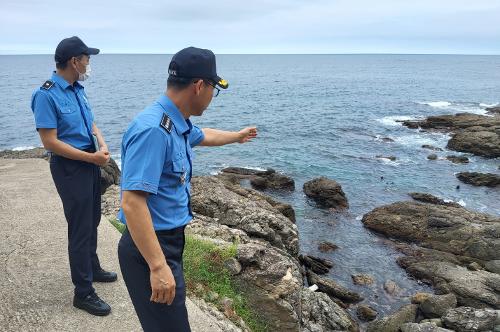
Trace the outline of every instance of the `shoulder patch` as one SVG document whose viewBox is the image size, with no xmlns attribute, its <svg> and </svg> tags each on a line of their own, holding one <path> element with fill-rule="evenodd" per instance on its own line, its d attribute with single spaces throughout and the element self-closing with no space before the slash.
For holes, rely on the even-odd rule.
<svg viewBox="0 0 500 332">
<path fill-rule="evenodd" d="M 40 87 L 46 90 L 48 90 L 54 85 L 54 81 L 48 80 Z"/>
<path fill-rule="evenodd" d="M 167 114 L 164 113 L 160 124 L 168 133 L 171 133 L 173 123 L 172 122 L 172 121 Z"/>
</svg>

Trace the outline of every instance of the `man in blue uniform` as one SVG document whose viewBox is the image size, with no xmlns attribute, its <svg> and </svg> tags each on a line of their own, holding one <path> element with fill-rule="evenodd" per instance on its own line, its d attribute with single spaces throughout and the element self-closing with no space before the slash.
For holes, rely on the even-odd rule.
<svg viewBox="0 0 500 332">
<path fill-rule="evenodd" d="M 192 175 L 193 147 L 197 145 L 218 146 L 237 142 L 246 143 L 257 136 L 257 128 L 250 127 L 234 132 L 206 128 L 201 129 L 191 123 L 190 116 L 200 116 L 219 92 L 219 88 L 226 89 L 229 84 L 217 75 L 215 56 L 210 50 L 188 47 L 174 55 L 169 66 L 169 75 L 166 93 L 137 116 L 129 126 L 123 137 L 122 146 L 122 201 L 119 219 L 128 226 L 119 243 L 118 251 L 121 271 L 135 309 L 144 331 L 172 331 L 179 332 L 190 331 L 186 307 L 182 257 L 184 246 L 184 227 L 193 217 L 190 204 L 190 183 Z"/>
<path fill-rule="evenodd" d="M 90 56 L 100 53 L 98 49 L 88 47 L 77 37 L 63 39 L 58 45 L 55 52 L 56 69 L 51 78 L 33 93 L 31 107 L 34 114 L 36 126 L 44 146 L 51 156 L 50 161 L 50 169 L 57 190 L 61 198 L 65 215 L 68 225 L 68 248 L 72 282 L 75 287 L 73 305 L 94 315 L 107 315 L 112 308 L 98 297 L 92 285 L 92 281 L 103 282 L 111 282 L 117 279 L 116 273 L 106 271 L 101 268 L 97 254 L 97 229 L 101 216 L 100 175 L 100 166 L 106 165 L 110 157 L 107 146 L 101 133 L 94 122 L 94 118 L 84 88 L 78 81 L 83 81 L 90 76 Z"/>
</svg>

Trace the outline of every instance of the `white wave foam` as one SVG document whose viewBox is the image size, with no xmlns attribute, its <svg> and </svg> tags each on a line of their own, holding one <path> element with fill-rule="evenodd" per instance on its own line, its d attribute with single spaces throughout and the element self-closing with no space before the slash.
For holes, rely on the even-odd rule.
<svg viewBox="0 0 500 332">
<path fill-rule="evenodd" d="M 479 104 L 475 103 L 454 103 L 446 101 L 437 101 L 433 102 L 418 102 L 418 104 L 427 105 L 431 107 L 440 109 L 444 110 L 448 110 L 455 113 L 469 113 L 481 115 L 489 115 L 485 109 L 487 107 L 491 107 L 496 105 L 492 105 L 480 103 Z"/>
<path fill-rule="evenodd" d="M 463 207 L 467 206 L 466 205 L 466 204 L 463 200 L 459 200 L 457 203 Z"/>
<path fill-rule="evenodd" d="M 479 105 L 480 107 L 487 108 L 499 106 L 499 103 L 489 104 L 484 103 L 480 103 Z"/>
<path fill-rule="evenodd" d="M 16 147 L 11 150 L 13 151 L 22 151 L 34 149 L 37 147 L 34 146 L 18 146 L 20 147 Z"/>
<path fill-rule="evenodd" d="M 416 146 L 420 147 L 425 144 L 434 146 L 439 147 L 445 147 L 447 143 L 450 138 L 448 134 L 436 133 L 428 133 L 424 134 L 414 134 L 396 137 L 394 139 L 396 143 L 407 146 Z"/>
<path fill-rule="evenodd" d="M 417 117 L 407 116 L 403 116 L 397 115 L 399 116 L 388 116 L 375 120 L 387 126 L 402 126 L 401 121 L 406 121 L 415 120 L 419 119 Z"/>
<path fill-rule="evenodd" d="M 417 102 L 422 105 L 427 105 L 436 108 L 446 108 L 452 105 L 451 104 L 451 103 L 447 101 L 437 101 L 433 102 Z"/>
</svg>

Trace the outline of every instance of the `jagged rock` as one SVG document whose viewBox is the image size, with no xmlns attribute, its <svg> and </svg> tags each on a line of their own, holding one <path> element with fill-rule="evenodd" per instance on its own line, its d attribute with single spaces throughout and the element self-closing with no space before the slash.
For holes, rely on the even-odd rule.
<svg viewBox="0 0 500 332">
<path fill-rule="evenodd" d="M 235 188 L 229 184 L 225 184 L 222 180 L 212 177 L 194 177 L 192 180 L 192 192 L 191 201 L 193 210 L 197 213 L 217 219 L 218 223 L 243 230 L 250 236 L 264 239 L 276 247 L 285 249 L 295 256 L 298 254 L 298 231 L 296 225 L 284 216 L 265 199 L 249 190 L 239 187 Z"/>
<path fill-rule="evenodd" d="M 383 318 L 374 321 L 368 324 L 367 328 L 367 332 L 399 332 L 400 327 L 405 323 L 413 323 L 416 317 L 417 310 L 417 306 L 413 304 L 409 304 L 404 306 L 397 311 L 393 314 Z"/>
<path fill-rule="evenodd" d="M 250 242 L 245 244 L 239 244 L 237 250 L 237 258 L 243 269 L 236 277 L 249 303 L 255 308 L 260 308 L 259 314 L 267 323 L 271 331 L 298 331 L 299 322 L 299 314 L 301 310 L 300 295 L 303 288 L 300 267 L 296 259 L 289 255 L 286 251 L 267 244 Z"/>
<path fill-rule="evenodd" d="M 100 167 L 100 172 L 101 194 L 102 196 L 111 185 L 119 185 L 120 182 L 121 172 L 118 166 L 114 160 L 111 157 L 110 160 L 104 167 Z"/>
<path fill-rule="evenodd" d="M 473 262 L 469 264 L 468 263 L 467 268 L 472 271 L 476 271 L 483 270 L 482 266 L 480 264 L 476 262 Z"/>
<path fill-rule="evenodd" d="M 436 147 L 429 145 L 422 145 L 422 148 L 431 150 L 436 151 L 442 151 L 444 150 L 438 147 Z"/>
<path fill-rule="evenodd" d="M 360 330 L 357 325 L 343 309 L 333 301 L 326 294 L 319 292 L 315 292 L 305 289 L 301 291 L 302 307 L 301 323 L 302 327 L 301 331 L 306 332 L 340 331 L 345 331 L 356 332 Z M 275 330 L 278 331 L 285 331 L 283 330 Z"/>
<path fill-rule="evenodd" d="M 485 269 L 491 272 L 495 273 L 500 274 L 500 260 L 492 260 L 484 263 L 484 265 Z"/>
<path fill-rule="evenodd" d="M 334 267 L 333 266 L 333 262 L 329 260 L 316 257 L 308 255 L 299 255 L 299 261 L 305 266 L 310 269 L 315 273 L 320 274 L 325 274 L 329 272 L 330 268 Z"/>
<path fill-rule="evenodd" d="M 233 276 L 238 274 L 241 272 L 242 268 L 242 267 L 238 260 L 234 258 L 230 258 L 224 262 L 224 265 L 229 271 Z"/>
<path fill-rule="evenodd" d="M 467 152 L 490 158 L 500 157 L 500 116 L 485 116 L 466 113 L 461 113 L 454 115 L 448 115 L 432 116 L 422 121 L 403 121 L 403 125 L 413 129 L 420 128 L 455 132 L 448 143 L 447 147 L 453 150 L 463 152 Z"/>
<path fill-rule="evenodd" d="M 101 214 L 110 218 L 116 218 L 117 215 L 120 209 L 120 190 L 121 192 L 120 186 L 116 185 L 111 185 L 101 197 Z"/>
<path fill-rule="evenodd" d="M 460 156 L 450 155 L 445 158 L 453 163 L 460 164 L 465 164 L 469 163 L 469 159 L 467 157 L 463 156 Z"/>
<path fill-rule="evenodd" d="M 321 292 L 323 292 L 346 303 L 354 303 L 362 301 L 363 299 L 360 295 L 338 284 L 333 280 L 321 277 L 310 271 L 308 271 L 307 274 L 308 283 L 311 285 L 316 284 Z"/>
<path fill-rule="evenodd" d="M 430 194 L 413 192 L 408 194 L 415 200 L 427 203 L 439 205 L 453 206 L 457 207 L 461 207 L 458 203 L 452 202 L 448 202 L 444 200 Z"/>
<path fill-rule="evenodd" d="M 398 263 L 411 275 L 419 279 L 432 283 L 435 287 L 438 293 L 452 292 L 456 297 L 459 305 L 463 305 L 480 308 L 500 308 L 500 275 L 484 271 L 470 271 L 463 267 L 447 261 L 438 261 L 420 256 L 416 257 L 408 256 L 398 259 Z"/>
<path fill-rule="evenodd" d="M 475 186 L 482 186 L 495 187 L 500 185 L 500 176 L 495 174 L 489 173 L 467 172 L 462 172 L 455 175 L 459 180 L 465 183 L 474 185 Z"/>
<path fill-rule="evenodd" d="M 424 319 L 419 322 L 420 323 L 430 323 L 436 326 L 441 327 L 443 326 L 441 318 L 434 318 L 432 319 Z"/>
<path fill-rule="evenodd" d="M 292 178 L 278 173 L 272 169 L 268 169 L 264 171 L 235 167 L 229 167 L 222 170 L 222 173 L 229 174 L 237 177 L 241 179 L 245 178 L 250 180 L 250 184 L 256 189 L 260 190 L 271 189 L 293 191 L 295 188 L 295 183 Z"/>
<path fill-rule="evenodd" d="M 364 215 L 362 221 L 366 227 L 390 237 L 419 244 L 421 246 L 462 256 L 467 256 L 481 260 L 492 260 L 497 258 L 500 251 L 500 218 L 476 212 L 469 211 L 461 207 L 426 204 L 411 202 L 399 202 L 377 208 Z"/>
<path fill-rule="evenodd" d="M 32 149 L 25 150 L 21 150 L 17 151 L 11 150 L 6 150 L 0 151 L 0 158 L 9 159 L 25 159 L 40 158 L 48 160 L 48 158 L 49 158 L 45 149 L 41 147 Z"/>
<path fill-rule="evenodd" d="M 369 285 L 373 284 L 375 280 L 374 279 L 372 276 L 365 274 L 360 274 L 356 275 L 352 275 L 351 277 L 353 281 L 354 284 L 359 285 Z"/>
<path fill-rule="evenodd" d="M 373 321 L 376 317 L 378 315 L 377 311 L 372 308 L 373 307 L 366 305 L 363 304 L 359 305 L 356 311 L 357 317 L 362 321 Z"/>
<path fill-rule="evenodd" d="M 419 307 L 424 316 L 428 318 L 437 318 L 445 315 L 448 310 L 456 307 L 457 303 L 457 297 L 453 294 L 447 294 L 443 295 L 436 295 L 429 297 L 422 302 Z"/>
<path fill-rule="evenodd" d="M 338 249 L 338 246 L 330 242 L 326 241 L 323 241 L 318 244 L 318 250 L 324 253 L 333 251 Z"/>
<path fill-rule="evenodd" d="M 416 244 L 422 247 L 405 252 L 408 256 L 400 257 L 397 262 L 411 275 L 417 278 L 433 284 L 437 293 L 442 294 L 451 292 L 455 294 L 459 305 L 466 305 L 480 308 L 485 307 L 498 308 L 500 304 L 500 275 L 484 271 L 469 271 L 465 266 L 475 261 L 491 261 L 498 257 L 500 250 L 500 218 L 456 207 L 408 202 L 400 202 L 377 208 L 365 215 L 362 220 L 366 227 L 393 238 Z"/>
<path fill-rule="evenodd" d="M 417 293 L 411 297 L 411 303 L 414 304 L 419 304 L 423 302 L 424 300 L 428 299 L 428 298 L 433 296 L 433 294 L 420 292 L 418 293 Z"/>
<path fill-rule="evenodd" d="M 303 187 L 304 193 L 309 197 L 313 199 L 319 206 L 327 208 L 343 209 L 348 208 L 348 204 L 347 199 L 344 193 L 340 184 L 333 180 L 329 179 L 325 177 L 321 177 L 312 180 L 305 183 Z"/>
<path fill-rule="evenodd" d="M 435 160 L 439 157 L 435 154 L 431 154 L 427 156 L 427 159 L 431 160 Z"/>
<path fill-rule="evenodd" d="M 458 332 L 483 331 L 491 331 L 495 327 L 495 323 L 498 314 L 495 310 L 487 309 L 476 309 L 468 307 L 457 307 L 459 308 L 450 309 L 442 319 L 445 326 Z"/>
<path fill-rule="evenodd" d="M 486 111 L 490 114 L 500 114 L 500 106 L 494 106 L 496 107 L 492 107 L 486 108 Z"/>
<path fill-rule="evenodd" d="M 384 290 L 390 295 L 395 295 L 401 292 L 401 290 L 397 284 L 394 281 L 390 280 L 389 280 L 384 283 Z"/>
<path fill-rule="evenodd" d="M 453 332 L 453 330 L 446 329 L 429 322 L 425 322 L 427 323 L 419 323 L 421 324 L 413 323 L 407 323 L 402 325 L 400 330 L 402 331 L 400 332 Z"/>
</svg>

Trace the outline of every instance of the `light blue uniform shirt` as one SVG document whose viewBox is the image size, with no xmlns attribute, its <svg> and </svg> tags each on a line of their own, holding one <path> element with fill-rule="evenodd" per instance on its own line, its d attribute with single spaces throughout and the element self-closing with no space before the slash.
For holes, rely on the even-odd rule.
<svg viewBox="0 0 500 332">
<path fill-rule="evenodd" d="M 201 129 L 191 124 L 190 120 L 183 117 L 181 113 L 168 97 L 163 95 L 154 103 L 136 116 L 127 129 L 123 137 L 121 149 L 122 164 L 121 191 L 141 191 L 148 192 L 147 204 L 150 212 L 155 230 L 167 230 L 186 225 L 193 217 L 190 205 L 190 183 L 192 172 L 193 147 L 197 145 L 205 138 Z M 126 223 L 125 215 L 121 209 L 118 216 L 122 223 Z"/>
<path fill-rule="evenodd" d="M 58 139 L 78 149 L 83 150 L 93 148 L 92 131 L 92 125 L 94 120 L 94 116 L 85 93 L 84 87 L 77 82 L 71 85 L 63 78 L 54 72 L 51 78 L 52 86 L 45 88 L 43 87 L 51 84 L 46 84 L 35 90 L 32 95 L 31 106 L 35 119 L 36 128 L 57 129 L 57 135 Z"/>
</svg>

